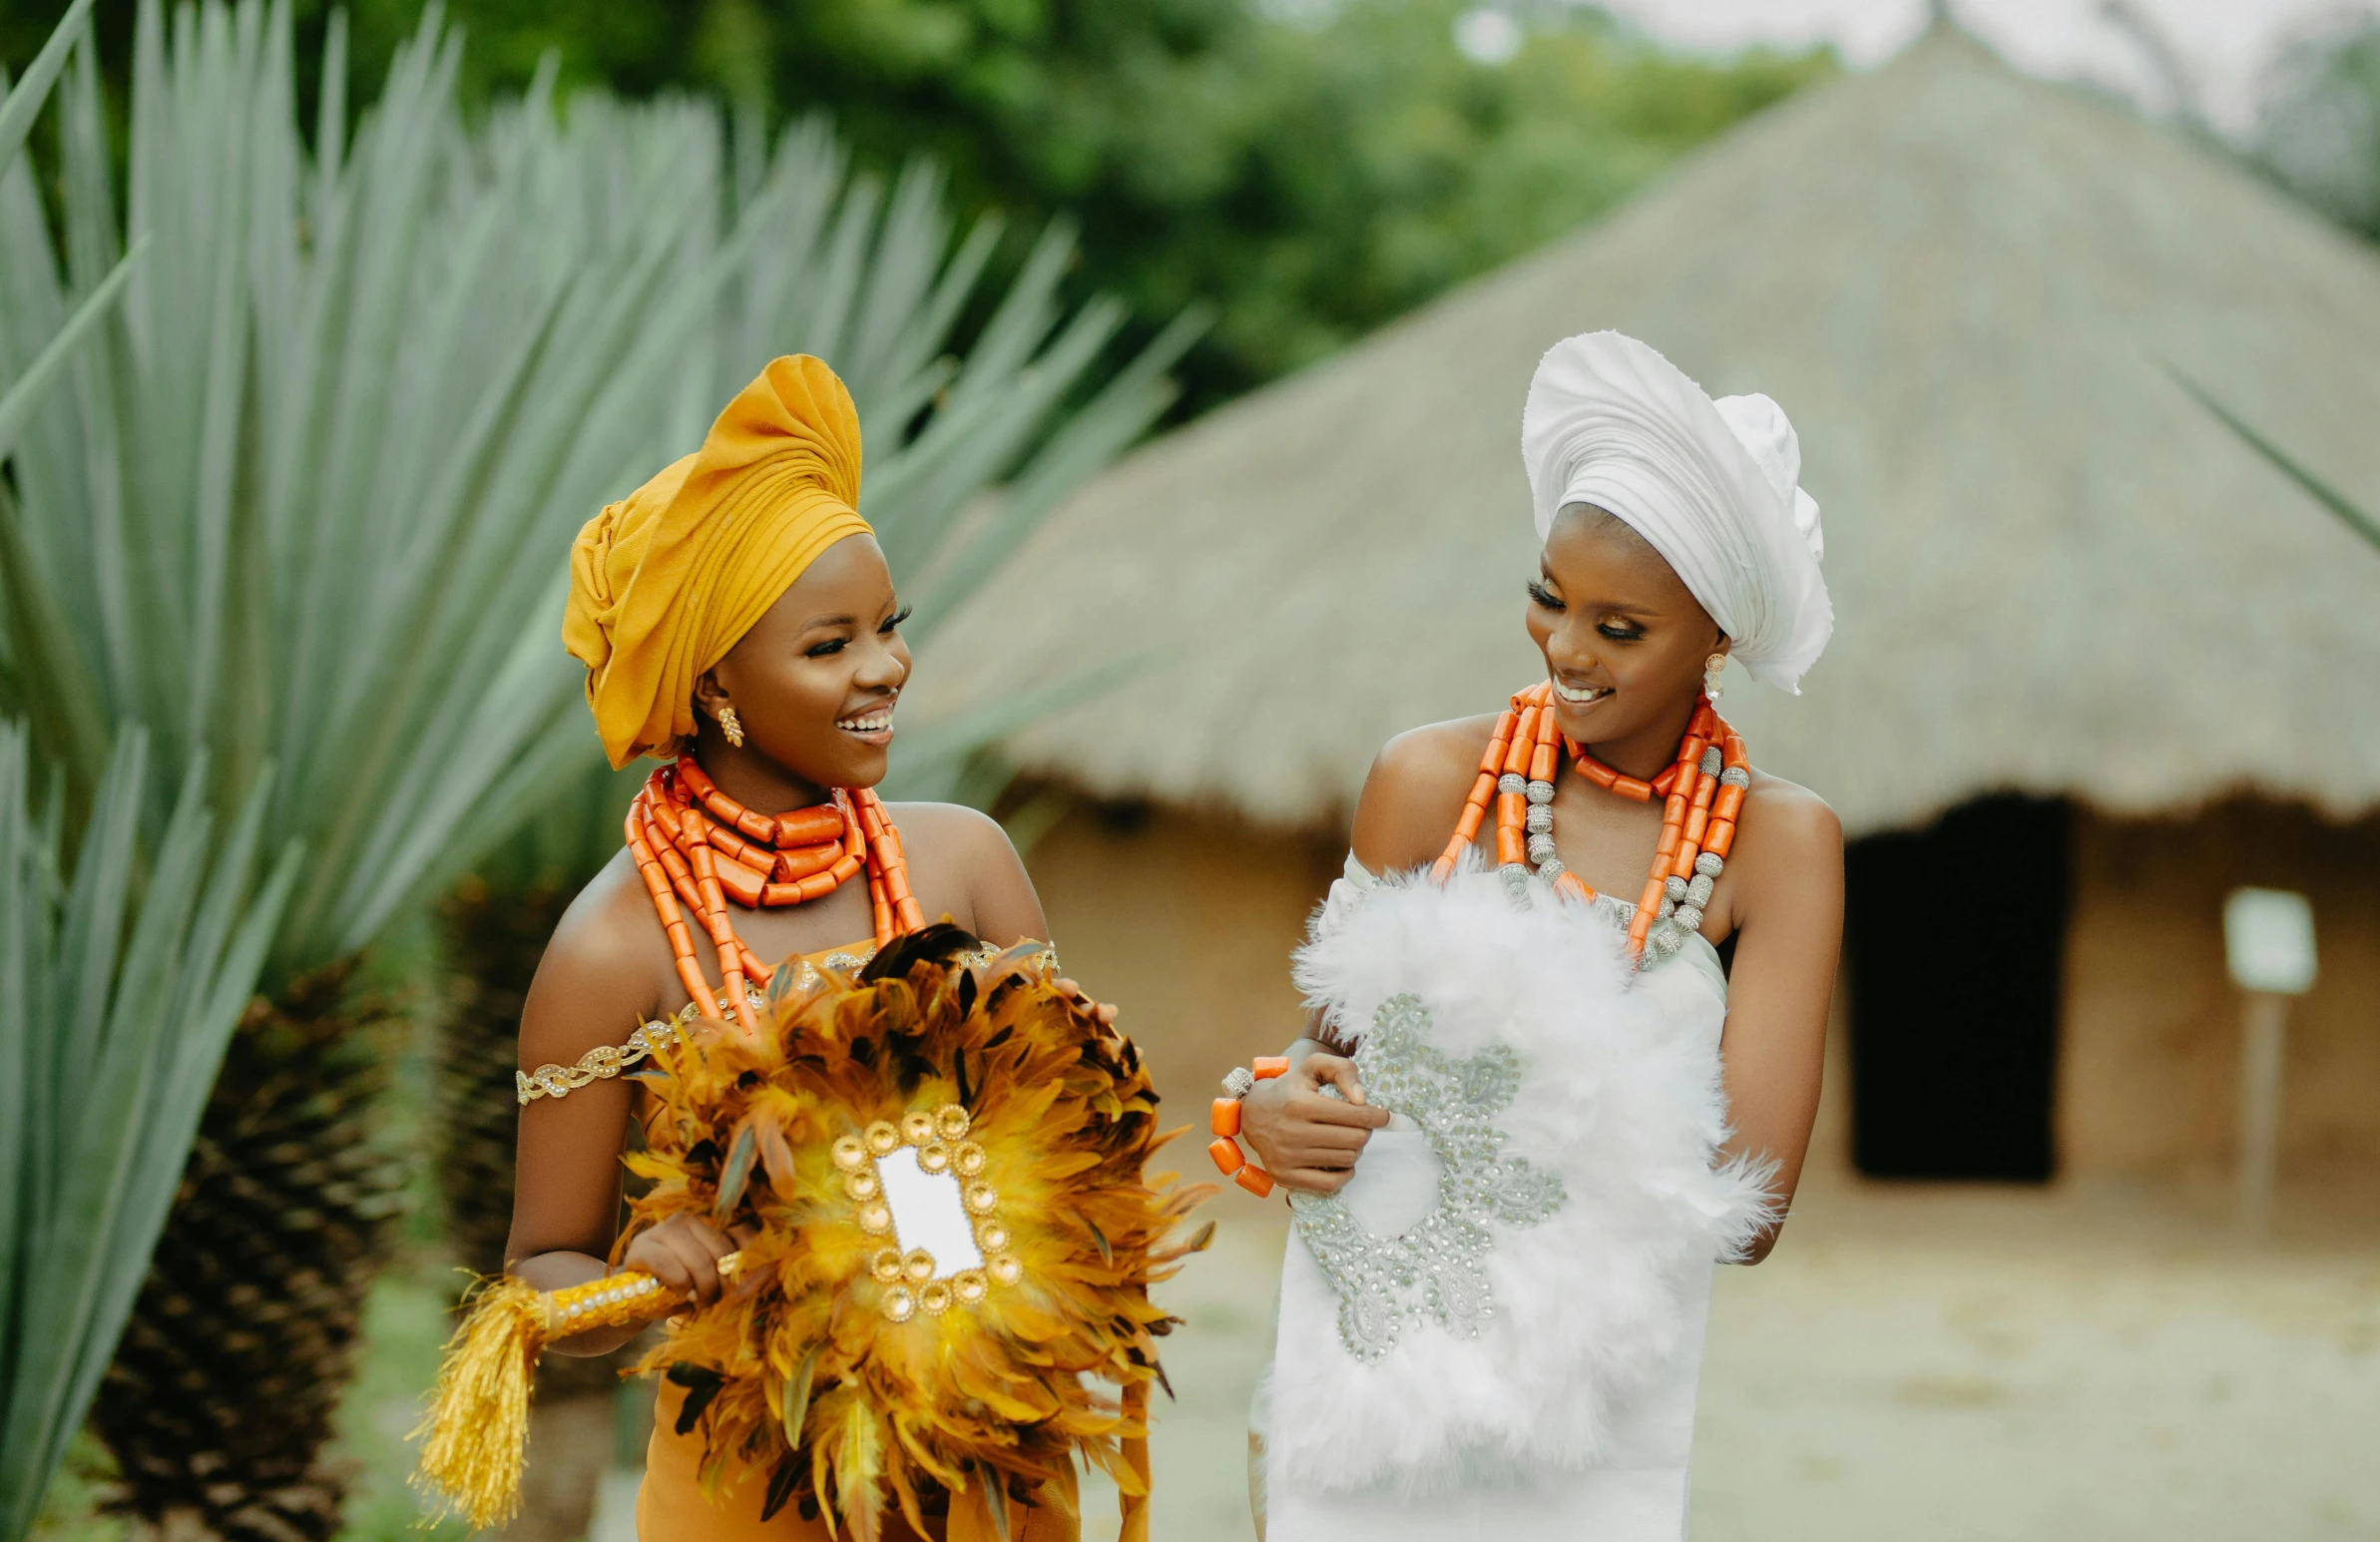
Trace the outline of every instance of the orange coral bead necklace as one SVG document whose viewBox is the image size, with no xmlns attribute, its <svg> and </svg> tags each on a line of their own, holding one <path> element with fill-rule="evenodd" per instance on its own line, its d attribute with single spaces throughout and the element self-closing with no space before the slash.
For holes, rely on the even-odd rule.
<svg viewBox="0 0 2380 1542">
<path fill-rule="evenodd" d="M 824 897 L 865 872 L 877 946 L 923 926 L 922 912 L 910 889 L 902 841 L 881 801 L 871 789 L 835 789 L 830 801 L 770 816 L 748 809 L 718 789 L 690 755 L 673 763 L 655 771 L 632 804 L 625 825 L 628 845 L 669 940 L 679 978 L 701 1014 L 714 1019 L 725 1015 L 696 956 L 693 934 L 680 908 L 682 902 L 700 918 L 718 958 L 727 1010 L 745 1027 L 757 1030 L 750 999 L 774 971 L 745 947 L 731 923 L 728 901 L 747 908 L 779 908 Z"/>
<path fill-rule="evenodd" d="M 1629 950 L 1642 966 L 1672 956 L 1697 930 L 1731 844 L 1749 779 L 1748 758 L 1741 738 L 1720 719 L 1707 697 L 1698 703 L 1672 764 L 1651 781 L 1622 774 L 1558 732 L 1550 682 L 1541 682 L 1514 695 L 1495 726 L 1475 783 L 1449 843 L 1432 867 L 1434 880 L 1444 883 L 1478 835 L 1493 803 L 1499 872 L 1517 899 L 1525 896 L 1531 873 L 1574 899 L 1608 905 L 1626 920 Z M 1565 751 L 1588 780 L 1608 791 L 1640 801 L 1664 798 L 1664 824 L 1645 887 L 1634 905 L 1604 897 L 1563 865 L 1555 853 L 1552 806 L 1556 775 Z"/>
</svg>

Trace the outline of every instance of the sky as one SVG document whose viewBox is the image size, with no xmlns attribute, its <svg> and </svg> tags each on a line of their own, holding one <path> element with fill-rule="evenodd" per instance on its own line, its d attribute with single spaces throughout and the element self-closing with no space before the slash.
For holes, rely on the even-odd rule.
<svg viewBox="0 0 2380 1542">
<path fill-rule="evenodd" d="M 2166 39 L 2196 95 L 2199 109 L 2218 129 L 2235 136 L 2251 128 L 2277 52 L 2291 38 L 2344 18 L 2380 16 L 2380 0 L 2116 0 L 2142 16 Z M 1925 27 L 1934 0 L 1602 0 L 1604 7 L 1666 43 L 1687 49 L 1725 51 L 1756 43 L 1796 46 L 1831 41 L 1855 67 L 1888 59 Z M 1947 0 L 1956 19 L 2020 68 L 2045 78 L 2086 80 L 2115 88 L 2160 114 L 2174 106 L 2167 80 L 2129 30 L 2107 18 L 2107 0 Z"/>
</svg>

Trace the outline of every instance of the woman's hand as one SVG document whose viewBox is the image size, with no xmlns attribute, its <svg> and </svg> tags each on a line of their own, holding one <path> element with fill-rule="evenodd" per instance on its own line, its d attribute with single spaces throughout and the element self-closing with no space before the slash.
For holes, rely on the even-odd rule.
<svg viewBox="0 0 2380 1542">
<path fill-rule="evenodd" d="M 1240 1135 L 1266 1173 L 1288 1188 L 1334 1194 L 1347 1182 L 1371 1131 L 1387 1125 L 1389 1112 L 1367 1104 L 1352 1060 L 1317 1050 L 1305 1054 L 1286 1075 L 1259 1083 L 1242 1101 Z M 1339 1096 L 1326 1095 L 1322 1087 L 1336 1087 Z"/>
<path fill-rule="evenodd" d="M 1118 1017 L 1118 1009 L 1114 1004 L 1097 1002 L 1091 999 L 1075 979 L 1060 977 L 1052 982 L 1056 989 L 1081 1004 L 1105 1027 L 1113 1028 Z"/>
<path fill-rule="evenodd" d="M 636 1236 L 623 1259 L 621 1269 L 645 1272 L 657 1278 L 666 1287 L 682 1295 L 691 1295 L 697 1305 L 709 1305 L 720 1297 L 724 1281 L 717 1262 L 738 1250 L 738 1240 L 720 1232 L 691 1214 L 681 1213 Z"/>
</svg>

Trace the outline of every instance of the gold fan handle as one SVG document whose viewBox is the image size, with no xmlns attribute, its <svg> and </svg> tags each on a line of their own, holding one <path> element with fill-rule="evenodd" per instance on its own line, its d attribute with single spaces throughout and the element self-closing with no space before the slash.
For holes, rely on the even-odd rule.
<svg viewBox="0 0 2380 1542">
<path fill-rule="evenodd" d="M 689 1297 L 664 1285 L 658 1278 L 640 1271 L 625 1271 L 558 1290 L 539 1292 L 538 1311 L 548 1341 L 603 1327 L 641 1324 L 667 1314 Z M 740 1253 L 731 1253 L 717 1260 L 716 1268 L 722 1279 L 732 1279 L 740 1263 Z"/>
</svg>

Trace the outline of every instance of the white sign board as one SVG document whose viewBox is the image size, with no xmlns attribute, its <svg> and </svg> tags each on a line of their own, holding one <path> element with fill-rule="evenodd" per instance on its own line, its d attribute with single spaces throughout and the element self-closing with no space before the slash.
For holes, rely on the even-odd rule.
<svg viewBox="0 0 2380 1542">
<path fill-rule="evenodd" d="M 2301 996 L 2310 988 L 2316 976 L 2316 950 L 2311 907 L 2304 895 L 2295 892 L 2242 886 L 2229 894 L 2223 910 L 2227 966 L 2233 982 L 2244 991 Z"/>
</svg>

